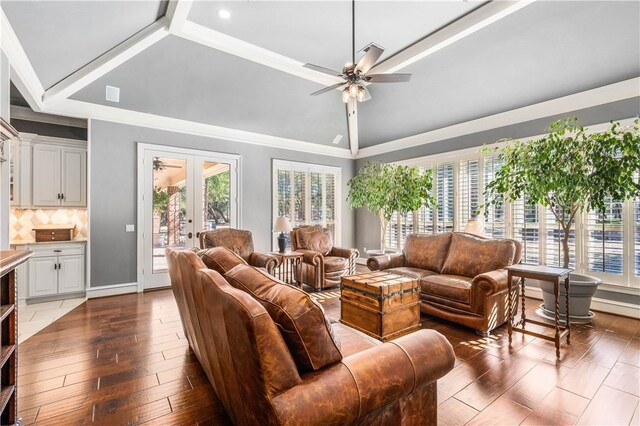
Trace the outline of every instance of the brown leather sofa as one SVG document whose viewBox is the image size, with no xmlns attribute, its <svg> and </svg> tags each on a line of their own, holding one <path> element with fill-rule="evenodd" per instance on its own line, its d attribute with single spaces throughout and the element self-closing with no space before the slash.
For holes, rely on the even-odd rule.
<svg viewBox="0 0 640 426">
<path fill-rule="evenodd" d="M 521 243 L 507 239 L 489 239 L 461 232 L 450 232 L 436 235 L 418 234 L 407 235 L 405 246 L 402 253 L 368 258 L 367 265 L 371 270 L 382 270 L 403 275 L 414 277 L 420 280 L 421 296 L 421 312 L 474 328 L 480 335 L 487 335 L 490 331 L 506 322 L 508 298 L 506 266 L 519 263 L 521 256 Z M 517 286 L 513 291 L 517 296 Z"/>
<path fill-rule="evenodd" d="M 345 275 L 353 275 L 355 271 L 356 260 L 360 253 L 355 249 L 334 247 L 332 234 L 330 230 L 319 226 L 301 226 L 292 230 L 290 234 L 291 240 L 291 251 L 303 252 L 304 256 L 296 272 L 296 280 L 312 287 L 317 290 L 336 286 L 340 284 L 341 277 Z"/>
<path fill-rule="evenodd" d="M 254 251 L 254 247 L 252 233 L 247 230 L 228 228 L 223 228 L 214 230 L 201 232 L 199 236 L 200 246 L 201 249 L 211 248 L 220 246 L 228 249 L 239 255 L 242 258 L 250 265 L 264 268 L 271 274 L 273 274 L 274 269 L 278 267 L 280 261 L 279 257 Z"/>
<path fill-rule="evenodd" d="M 432 330 L 421 330 L 388 343 L 380 344 L 340 324 L 330 324 L 319 316 L 323 309 L 300 289 L 284 284 L 258 269 L 240 263 L 223 250 L 209 251 L 209 261 L 225 269 L 235 263 L 236 267 L 226 271 L 227 280 L 215 270 L 207 269 L 199 256 L 191 251 L 174 251 L 167 249 L 172 286 L 188 340 L 231 420 L 237 425 L 432 425 L 437 423 L 436 381 L 453 368 L 455 358 L 452 347 L 442 335 Z M 285 323 L 292 320 L 300 321 L 298 331 L 305 341 L 305 351 L 291 351 L 291 335 Z M 304 367 L 297 362 L 302 355 L 315 357 L 313 365 Z M 283 307 L 301 315 L 283 315 Z"/>
</svg>

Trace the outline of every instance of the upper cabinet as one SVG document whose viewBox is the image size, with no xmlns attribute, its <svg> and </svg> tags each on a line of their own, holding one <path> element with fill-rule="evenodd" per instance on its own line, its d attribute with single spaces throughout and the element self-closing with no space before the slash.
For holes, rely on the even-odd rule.
<svg viewBox="0 0 640 426">
<path fill-rule="evenodd" d="M 24 134 L 21 134 L 19 140 L 13 143 L 16 155 L 12 157 L 13 186 L 12 205 L 16 207 L 86 207 L 87 165 L 87 155 L 86 142 Z"/>
</svg>

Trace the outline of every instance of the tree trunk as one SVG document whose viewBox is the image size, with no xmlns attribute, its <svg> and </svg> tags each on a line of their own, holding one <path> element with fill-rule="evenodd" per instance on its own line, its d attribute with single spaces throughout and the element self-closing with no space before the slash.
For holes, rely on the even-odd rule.
<svg viewBox="0 0 640 426">
<path fill-rule="evenodd" d="M 563 228 L 563 237 L 562 241 L 563 253 L 563 266 L 564 268 L 568 268 L 570 259 L 569 244 L 569 240 L 571 227 L 571 223 L 569 223 L 568 229 Z"/>
<path fill-rule="evenodd" d="M 380 242 L 380 246 L 381 254 L 384 254 L 386 249 L 386 234 L 388 223 L 385 219 L 384 217 L 384 213 L 381 213 L 380 216 L 381 229 Z"/>
</svg>

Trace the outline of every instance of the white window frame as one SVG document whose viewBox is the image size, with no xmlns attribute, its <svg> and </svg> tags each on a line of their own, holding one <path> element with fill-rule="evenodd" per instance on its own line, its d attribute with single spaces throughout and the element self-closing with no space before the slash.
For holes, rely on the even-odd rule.
<svg viewBox="0 0 640 426">
<path fill-rule="evenodd" d="M 272 225 L 278 216 L 278 170 L 295 171 L 307 173 L 322 173 L 335 175 L 336 179 L 334 191 L 335 203 L 335 238 L 334 245 L 341 246 L 342 229 L 341 224 L 342 202 L 342 170 L 340 167 L 321 165 L 310 163 L 296 162 L 285 160 L 273 159 L 272 164 Z M 305 217 L 307 221 L 311 215 L 311 183 L 310 179 L 305 179 Z M 323 220 L 326 220 L 326 198 L 323 197 Z M 274 233 L 272 244 L 273 248 L 277 247 L 277 237 Z M 323 194 L 326 194 L 325 187 L 326 183 L 323 179 Z M 320 225 L 326 226 L 326 222 L 324 222 Z M 293 205 L 290 210 L 293 211 Z"/>
<path fill-rule="evenodd" d="M 635 276 L 635 241 L 634 205 L 634 200 L 628 200 L 623 203 L 623 256 L 624 266 L 622 275 L 592 271 L 588 271 L 588 255 L 587 251 L 588 231 L 587 226 L 588 212 L 581 213 L 576 216 L 575 233 L 575 272 L 601 278 L 603 282 L 599 289 L 613 292 L 640 295 L 640 277 Z M 478 160 L 478 186 L 481 199 L 484 191 L 484 168 L 485 158 L 479 146 L 465 149 L 400 161 L 391 163 L 410 166 L 431 167 L 433 171 L 434 185 L 432 189 L 432 195 L 437 195 L 435 171 L 438 164 L 449 163 L 454 163 L 454 230 L 462 231 L 466 224 L 460 223 L 458 187 L 461 161 Z M 547 226 L 545 207 L 538 205 L 539 229 L 539 258 L 541 262 L 546 262 L 546 248 Z M 513 238 L 515 229 L 513 216 L 514 212 L 512 203 L 505 203 L 505 234 L 507 238 Z M 434 223 L 432 233 L 437 231 L 437 209 L 434 213 Z M 400 249 L 404 243 L 397 237 L 397 246 L 389 249 Z M 400 226 L 399 217 L 396 213 L 393 218 L 398 222 L 398 230 Z M 540 136 L 520 139 L 526 141 L 542 137 Z M 492 147 L 502 147 L 506 143 L 492 144 Z M 414 212 L 414 226 L 417 221 L 417 212 Z M 592 126 L 593 131 L 600 131 L 596 126 Z"/>
</svg>

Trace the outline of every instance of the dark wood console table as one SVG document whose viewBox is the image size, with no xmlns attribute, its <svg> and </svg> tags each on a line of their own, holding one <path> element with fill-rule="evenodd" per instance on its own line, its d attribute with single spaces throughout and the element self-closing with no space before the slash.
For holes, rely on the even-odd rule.
<svg viewBox="0 0 640 426">
<path fill-rule="evenodd" d="M 556 350 L 556 357 L 560 358 L 560 343 L 562 337 L 566 336 L 567 344 L 570 344 L 570 335 L 571 331 L 570 326 L 569 300 L 570 290 L 569 275 L 573 269 L 543 266 L 537 265 L 519 264 L 506 267 L 508 274 L 508 319 L 507 324 L 509 340 L 509 346 L 511 346 L 512 340 L 512 332 L 515 331 L 554 342 Z M 532 320 L 526 318 L 525 305 L 525 280 L 526 278 L 552 282 L 554 285 L 555 302 L 554 313 L 555 320 L 553 325 L 539 321 Z M 512 277 L 517 277 L 521 286 L 521 317 L 519 321 L 514 324 L 513 311 Z M 559 290 L 561 281 L 564 281 L 566 293 L 566 318 L 564 327 L 560 325 L 559 302 Z M 525 329 L 528 323 L 555 329 L 555 333 L 553 337 L 531 331 Z M 518 301 L 515 302 L 517 307 Z"/>
<path fill-rule="evenodd" d="M 15 268 L 31 257 L 32 251 L 0 251 L 0 339 L 1 343 L 0 358 L 0 424 L 5 425 L 21 425 L 22 421 L 17 416 L 17 364 L 18 360 L 17 329 L 17 300 Z"/>
</svg>

